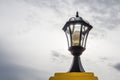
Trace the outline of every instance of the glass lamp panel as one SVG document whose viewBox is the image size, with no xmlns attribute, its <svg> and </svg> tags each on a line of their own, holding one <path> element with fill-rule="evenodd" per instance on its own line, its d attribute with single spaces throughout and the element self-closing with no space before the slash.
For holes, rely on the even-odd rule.
<svg viewBox="0 0 120 80">
<path fill-rule="evenodd" d="M 88 31 L 88 27 L 84 26 L 83 25 L 82 30 L 83 35 L 85 35 Z"/>
<path fill-rule="evenodd" d="M 84 41 L 85 35 L 81 34 L 81 46 L 84 47 Z"/>
<path fill-rule="evenodd" d="M 80 29 L 81 25 L 77 24 L 76 24 L 72 26 L 71 27 L 72 31 L 71 29 L 72 35 L 72 46 L 79 46 L 80 44 Z"/>
<path fill-rule="evenodd" d="M 80 31 L 75 31 L 74 33 L 73 31 L 72 38 L 72 42 L 73 40 L 72 45 L 75 46 L 79 46 L 80 33 Z"/>
<path fill-rule="evenodd" d="M 84 26 L 82 28 L 81 38 L 82 36 L 81 44 L 82 42 L 81 46 L 83 47 L 86 47 L 86 43 L 88 34 L 89 32 L 88 27 Z"/>
<path fill-rule="evenodd" d="M 81 27 L 81 25 L 79 24 L 75 24 L 74 27 L 74 31 L 80 31 Z"/>
<path fill-rule="evenodd" d="M 69 48 L 71 45 L 71 35 L 70 28 L 68 26 L 65 32 L 67 38 L 68 46 Z"/>
</svg>

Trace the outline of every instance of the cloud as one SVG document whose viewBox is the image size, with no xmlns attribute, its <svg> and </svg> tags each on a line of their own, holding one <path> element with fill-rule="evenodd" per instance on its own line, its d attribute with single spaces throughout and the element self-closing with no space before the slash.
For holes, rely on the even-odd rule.
<svg viewBox="0 0 120 80">
<path fill-rule="evenodd" d="M 86 20 L 90 21 L 90 24 L 91 22 L 93 26 L 93 30 L 91 35 L 93 34 L 97 34 L 92 36 L 102 36 L 100 37 L 106 36 L 107 33 L 112 30 L 117 30 L 115 29 L 119 28 L 120 24 L 119 26 L 120 16 L 119 18 L 120 14 L 120 4 L 119 6 L 120 1 L 116 0 L 118 1 L 114 0 L 74 0 L 73 4 L 74 6 L 79 8 L 80 12 L 80 14 L 84 15 L 82 16 L 89 18 Z"/>
<path fill-rule="evenodd" d="M 74 15 L 73 13 L 78 10 L 81 17 L 82 17 L 88 20 L 89 23 L 93 25 L 93 32 L 92 30 L 91 35 L 96 36 L 104 37 L 107 33 L 108 32 L 112 30 L 114 30 L 120 26 L 119 23 L 120 19 L 119 15 L 120 17 L 120 7 L 119 5 L 120 1 L 112 0 L 86 0 L 88 1 L 84 0 L 68 0 L 70 1 L 66 0 L 20 0 L 22 1 L 33 6 L 35 6 L 35 7 L 40 9 L 42 11 L 39 11 L 44 13 L 40 14 L 38 14 L 44 16 L 41 14 L 45 13 L 47 16 L 48 18 L 48 15 L 50 15 L 51 11 L 52 11 L 55 16 L 52 16 L 57 18 L 59 17 L 63 20 L 66 16 L 70 15 Z M 38 23 L 42 22 L 38 20 L 42 18 L 37 14 L 36 18 L 32 13 L 32 15 L 35 19 L 31 18 L 28 26 L 32 25 L 33 26 L 36 24 L 30 24 L 33 23 L 38 22 Z M 27 28 L 24 30 L 26 31 L 29 29 Z M 43 22 L 45 18 L 46 19 L 46 17 L 42 20 Z M 52 23 L 50 24 L 54 24 L 56 23 Z M 46 20 L 44 21 L 48 22 Z M 34 10 L 33 13 L 35 12 Z M 48 14 L 46 13 L 50 13 Z M 64 14 L 64 18 L 63 16 Z"/>
<path fill-rule="evenodd" d="M 48 73 L 43 71 L 38 70 L 30 67 L 19 65 L 18 65 L 13 62 L 12 61 L 12 60 L 9 56 L 8 54 L 0 52 L 0 80 L 9 80 L 7 79 L 12 80 L 27 80 L 25 79 L 30 80 L 48 80 Z M 45 74 L 47 75 L 44 75 Z"/>
<path fill-rule="evenodd" d="M 46 8 L 51 9 L 56 11 L 57 12 L 55 13 L 60 12 L 60 10 L 64 7 L 62 6 L 68 5 L 68 2 L 64 0 L 24 0 L 25 2 L 34 6 L 42 8 Z"/>
<path fill-rule="evenodd" d="M 118 63 L 113 66 L 116 70 L 120 71 L 120 63 Z"/>
<path fill-rule="evenodd" d="M 12 80 L 27 80 L 25 79 L 30 80 L 45 80 L 46 79 L 47 80 L 46 77 L 49 77 L 44 75 L 45 73 L 46 75 L 48 74 L 43 71 L 36 70 L 31 68 L 17 65 L 11 64 L 5 64 L 7 63 L 3 64 L 0 66 L 0 79 L 3 80 L 9 80 L 7 79 Z"/>
<path fill-rule="evenodd" d="M 66 55 L 65 55 L 60 52 L 53 50 L 52 49 L 51 54 L 52 60 L 55 61 L 60 62 L 60 63 L 66 60 L 70 59 L 70 57 Z"/>
<path fill-rule="evenodd" d="M 99 59 L 104 60 L 108 60 L 108 58 L 106 57 L 102 57 Z"/>
<path fill-rule="evenodd" d="M 119 53 L 119 40 L 117 35 L 119 34 L 119 29 L 116 34 L 112 34 L 112 31 L 117 29 L 120 25 L 119 23 L 120 19 L 120 1 L 116 0 L 14 0 L 9 2 L 4 1 L 4 5 L 2 2 L 0 8 L 1 12 L 0 14 L 1 18 L 0 37 L 0 80 L 13 80 L 49 80 L 45 78 L 47 78 L 47 73 L 43 71 L 47 71 L 54 72 L 57 71 L 65 71 L 64 69 L 71 64 L 72 58 L 69 58 L 69 56 L 63 53 L 67 53 L 68 52 L 58 50 L 57 51 L 56 46 L 59 48 L 68 43 L 61 42 L 64 41 L 64 35 L 60 34 L 63 32 L 59 32 L 64 24 L 70 17 L 74 16 L 76 11 L 79 11 L 80 16 L 87 20 L 92 26 L 93 24 L 93 29 L 91 30 L 90 35 L 93 35 L 95 39 L 97 35 L 101 37 L 105 36 L 107 33 L 111 31 L 110 36 L 111 34 L 110 39 L 106 40 L 106 42 L 101 42 L 101 39 L 99 40 L 94 39 L 90 41 L 94 43 L 91 43 L 89 47 L 93 46 L 92 47 L 88 52 L 89 52 L 91 56 L 85 55 L 88 56 L 88 61 L 86 61 L 89 65 L 93 66 L 90 70 L 93 68 L 93 71 L 98 72 L 98 76 L 101 75 L 101 79 L 104 80 L 110 79 L 112 80 L 117 80 L 115 78 L 119 78 L 119 76 L 114 75 L 114 79 L 111 79 L 112 76 L 108 78 L 109 72 L 111 76 L 112 75 L 117 73 L 113 70 L 115 69 L 119 71 L 120 71 L 119 63 L 118 63 L 114 65 L 111 64 L 119 60 L 116 59 L 114 60 L 108 57 L 98 57 L 101 55 L 106 55 L 114 57 L 111 53 Z M 51 69 L 51 67 L 46 69 L 47 66 L 53 66 L 49 61 L 49 51 L 51 51 L 51 55 L 50 55 L 53 61 L 59 63 L 65 62 L 65 64 L 60 66 L 61 65 L 54 65 L 55 67 Z M 104 73 L 106 78 L 108 79 L 103 79 L 103 77 Z M 29 67 L 32 66 L 37 67 L 37 69 L 35 68 Z M 109 66 L 112 66 L 112 67 L 109 71 Z M 38 68 L 42 69 L 43 70 L 38 70 Z M 58 44 L 59 41 L 60 46 L 56 44 Z M 94 49 L 92 53 L 92 48 Z M 117 56 L 119 59 L 119 54 Z M 112 41 L 110 40 L 115 39 Z M 107 64 L 112 63 L 109 65 Z M 100 69 L 103 68 L 103 70 Z M 18 35 L 15 34 L 20 34 Z"/>
<path fill-rule="evenodd" d="M 0 80 L 27 80 L 25 79 L 30 80 L 48 80 L 48 73 L 44 71 L 32 68 L 33 67 L 25 66 L 24 64 L 24 66 L 20 64 L 20 63 L 16 61 L 18 63 L 16 64 L 14 60 L 19 57 L 17 56 L 16 56 L 10 52 L 8 51 L 6 51 L 8 50 L 3 47 L 5 47 L 5 43 L 1 43 L 0 41 Z M 47 75 L 44 75 L 45 74 Z"/>
</svg>

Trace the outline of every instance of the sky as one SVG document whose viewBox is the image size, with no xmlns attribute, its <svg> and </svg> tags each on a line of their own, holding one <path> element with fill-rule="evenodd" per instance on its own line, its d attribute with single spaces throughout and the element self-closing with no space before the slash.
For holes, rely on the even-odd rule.
<svg viewBox="0 0 120 80">
<path fill-rule="evenodd" d="M 67 21 L 68 21 L 70 17 L 74 17 L 77 10 L 79 12 L 79 16 L 88 21 L 93 27 L 88 37 L 86 48 L 81 57 L 83 66 L 86 72 L 94 72 L 95 76 L 96 76 L 101 80 L 119 80 L 120 78 L 120 50 L 119 52 L 120 46 L 120 36 L 119 38 L 120 30 L 120 23 L 119 25 L 120 17 L 120 0 L 0 0 L 0 80 L 48 80 L 50 76 L 52 76 L 57 72 L 68 72 L 72 63 L 73 56 L 71 54 L 68 50 L 67 42 L 66 37 L 63 31 L 62 32 L 62 28 Z"/>
</svg>

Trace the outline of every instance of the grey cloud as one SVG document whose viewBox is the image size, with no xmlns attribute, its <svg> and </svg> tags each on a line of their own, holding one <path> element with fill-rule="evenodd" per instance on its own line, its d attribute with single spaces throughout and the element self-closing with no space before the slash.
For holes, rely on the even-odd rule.
<svg viewBox="0 0 120 80">
<path fill-rule="evenodd" d="M 119 27 L 119 23 L 120 19 L 119 15 L 120 9 L 120 1 L 118 0 L 75 0 L 73 3 L 73 4 L 75 7 L 79 7 L 81 9 L 79 10 L 83 10 L 80 12 L 84 11 L 84 13 L 88 13 L 88 15 L 89 15 L 91 19 L 90 19 L 93 24 L 94 30 L 92 33 L 96 34 L 100 34 L 98 36 L 102 35 L 100 36 L 107 34 L 105 33 L 111 30 L 113 30 Z M 87 11 L 84 10 L 84 8 L 87 8 Z"/>
<path fill-rule="evenodd" d="M 120 63 L 118 63 L 113 66 L 116 70 L 120 71 Z"/>
<path fill-rule="evenodd" d="M 106 57 L 102 57 L 99 59 L 104 60 L 108 60 L 108 58 Z"/>
<path fill-rule="evenodd" d="M 12 80 L 27 80 L 25 79 L 30 80 L 42 80 L 46 79 L 47 80 L 46 77 L 48 77 L 43 74 L 47 74 L 45 72 L 41 71 L 26 67 L 17 65 L 9 64 L 2 64 L 0 67 L 0 79 L 3 80 L 9 80 L 7 79 Z"/>
<path fill-rule="evenodd" d="M 66 6 L 67 5 L 69 5 L 68 1 L 62 0 L 24 0 L 25 2 L 30 4 L 34 6 L 38 6 L 37 7 L 50 9 L 56 11 L 54 12 L 61 14 L 59 13 L 63 13 L 62 9 L 63 10 Z M 64 8 L 63 9 L 63 7 L 64 7 Z"/>
<path fill-rule="evenodd" d="M 63 62 L 64 60 L 68 60 L 69 58 L 69 56 L 67 56 L 57 51 L 53 50 L 54 51 L 51 51 L 52 60 L 55 61 L 59 62 Z"/>
<path fill-rule="evenodd" d="M 50 51 L 52 52 L 52 56 L 56 57 L 60 57 L 60 54 L 62 54 L 56 51 Z"/>
<path fill-rule="evenodd" d="M 0 45 L 1 43 L 0 48 L 0 80 L 48 80 L 48 73 L 40 70 L 35 69 L 25 66 L 21 66 L 20 64 L 18 65 L 15 63 L 11 61 L 14 60 L 15 56 L 13 56 L 13 54 L 7 52 L 6 49 L 2 48 L 5 46 L 1 46 L 2 44 L 1 42 Z M 44 75 L 45 74 L 47 75 Z"/>
<path fill-rule="evenodd" d="M 7 60 L 3 60 L 2 58 L 2 60 L 0 59 L 1 60 L 0 63 L 0 80 L 9 80 L 7 79 L 12 80 L 27 80 L 25 79 L 30 80 L 48 80 L 48 73 L 46 72 L 35 69 L 32 69 L 32 68 L 19 65 L 13 64 L 15 63 L 11 63 L 8 61 L 7 63 Z M 4 57 L 6 56 L 1 56 L 0 58 L 3 57 Z M 44 75 L 45 74 L 47 75 Z"/>
<path fill-rule="evenodd" d="M 86 6 L 91 10 L 98 13 L 104 13 L 112 9 L 117 10 L 117 11 L 120 9 L 113 6 L 118 6 L 119 8 L 119 5 L 120 1 L 116 0 L 74 0 L 73 4 L 78 7 L 82 5 L 83 7 Z M 76 4 L 78 5 L 75 5 Z"/>
<path fill-rule="evenodd" d="M 118 25 L 119 23 L 120 17 L 119 19 L 118 15 L 119 17 L 120 7 L 119 5 L 120 1 L 116 0 L 69 0 L 71 1 L 63 0 L 24 0 L 25 2 L 35 6 L 37 6 L 41 8 L 43 7 L 46 8 L 50 9 L 55 11 L 55 13 L 58 13 L 62 15 L 63 14 L 65 14 L 64 11 L 65 13 L 64 9 L 68 10 L 67 11 L 71 8 L 73 8 L 73 10 L 77 8 L 79 8 L 80 14 L 81 12 L 86 13 L 88 13 L 89 16 L 91 16 L 91 20 L 92 20 L 94 24 L 99 24 L 99 26 L 94 25 L 96 26 L 94 27 L 97 27 L 105 29 L 111 30 L 119 26 L 115 26 L 113 25 Z M 86 11 L 83 9 L 87 8 L 87 11 Z"/>
<path fill-rule="evenodd" d="M 107 57 L 100 57 L 99 60 L 101 62 L 107 62 L 105 63 L 109 64 L 109 58 Z"/>
<path fill-rule="evenodd" d="M 34 6 L 37 6 L 42 8 L 43 7 L 50 7 L 51 4 L 50 3 L 48 0 L 24 0 L 25 2 L 30 4 Z"/>
</svg>

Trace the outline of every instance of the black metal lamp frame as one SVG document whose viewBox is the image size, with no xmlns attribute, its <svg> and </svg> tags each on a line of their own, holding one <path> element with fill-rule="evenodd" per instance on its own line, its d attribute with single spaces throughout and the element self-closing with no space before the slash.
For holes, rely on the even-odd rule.
<svg viewBox="0 0 120 80">
<path fill-rule="evenodd" d="M 86 48 L 85 49 L 86 45 L 87 39 L 89 31 L 93 28 L 92 27 L 89 23 L 85 21 L 80 17 L 79 16 L 77 11 L 76 16 L 77 17 L 73 17 L 68 20 L 70 21 L 67 21 L 63 28 L 64 32 L 66 33 L 68 44 L 69 50 L 74 57 L 73 60 L 72 68 L 71 66 L 70 72 L 85 72 L 85 71 L 82 65 L 81 61 L 80 56 L 82 53 Z M 77 24 L 81 25 L 80 28 L 80 33 L 79 37 L 80 37 L 79 41 L 79 45 L 75 46 L 76 45 L 72 45 L 72 41 L 73 43 L 72 38 L 72 32 L 70 26 L 73 25 L 73 26 L 76 25 Z M 66 32 L 68 28 L 70 39 L 69 41 L 68 37 Z M 87 28 L 86 30 L 84 29 Z M 82 31 L 83 30 L 85 31 Z M 85 37 L 82 37 L 83 36 Z"/>
</svg>

